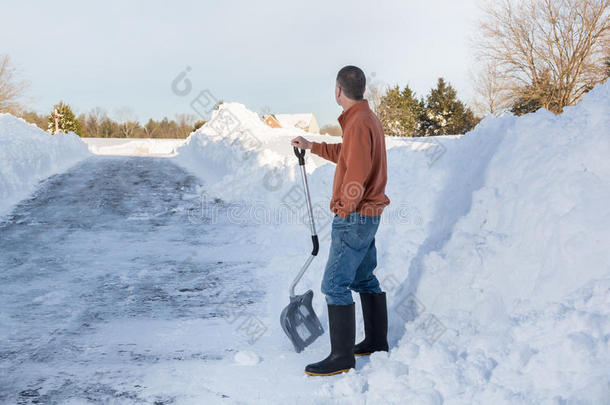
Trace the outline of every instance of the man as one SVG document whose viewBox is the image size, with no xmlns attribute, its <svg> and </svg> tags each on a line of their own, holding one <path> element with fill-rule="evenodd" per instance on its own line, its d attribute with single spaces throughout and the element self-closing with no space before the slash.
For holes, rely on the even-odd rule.
<svg viewBox="0 0 610 405">
<path fill-rule="evenodd" d="M 292 145 L 304 149 L 310 149 L 314 153 L 337 164 L 330 207 L 335 214 L 332 224 L 330 253 L 322 281 L 322 291 L 326 297 L 328 309 L 331 354 L 321 362 L 307 365 L 305 372 L 310 375 L 331 375 L 348 371 L 355 366 L 355 356 L 368 355 L 376 351 L 387 351 L 387 310 L 385 293 L 381 291 L 378 280 L 373 272 L 376 266 L 375 236 L 383 209 L 391 202 L 385 194 L 387 178 L 386 150 L 382 125 L 369 106 L 367 100 L 363 98 L 366 82 L 363 71 L 356 66 L 346 66 L 339 71 L 336 79 L 335 96 L 337 103 L 344 109 L 338 120 L 343 130 L 343 142 L 334 144 L 311 142 L 300 136 L 291 141 Z M 363 341 L 355 346 L 355 313 L 351 290 L 360 293 L 366 335 Z"/>
</svg>

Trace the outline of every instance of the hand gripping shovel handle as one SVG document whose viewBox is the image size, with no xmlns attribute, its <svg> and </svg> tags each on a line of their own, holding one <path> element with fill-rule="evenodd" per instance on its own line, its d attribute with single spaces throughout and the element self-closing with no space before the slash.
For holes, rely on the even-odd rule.
<svg viewBox="0 0 610 405">
<path fill-rule="evenodd" d="M 298 158 L 305 195 L 310 226 L 313 249 L 310 256 L 305 263 L 291 284 L 289 292 L 291 297 L 295 297 L 294 290 L 297 284 L 300 280 L 314 258 L 317 254 L 319 249 L 319 242 L 315 227 L 311 202 L 305 167 L 305 150 L 293 147 L 295 155 Z"/>
</svg>

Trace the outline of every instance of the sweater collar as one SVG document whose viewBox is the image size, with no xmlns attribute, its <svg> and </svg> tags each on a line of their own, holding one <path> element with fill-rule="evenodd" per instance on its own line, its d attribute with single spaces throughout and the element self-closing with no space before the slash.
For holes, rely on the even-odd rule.
<svg viewBox="0 0 610 405">
<path fill-rule="evenodd" d="M 340 124 L 342 129 L 343 129 L 350 118 L 358 114 L 358 112 L 368 109 L 369 105 L 367 99 L 364 99 L 354 104 L 346 110 L 344 110 L 338 118 Z"/>
</svg>

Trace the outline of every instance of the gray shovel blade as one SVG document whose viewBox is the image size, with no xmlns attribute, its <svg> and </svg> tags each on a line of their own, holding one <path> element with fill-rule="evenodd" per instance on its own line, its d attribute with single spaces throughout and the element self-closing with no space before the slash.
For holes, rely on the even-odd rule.
<svg viewBox="0 0 610 405">
<path fill-rule="evenodd" d="M 293 344 L 297 353 L 302 351 L 306 347 L 312 343 L 325 332 L 322 326 L 312 307 L 313 290 L 309 290 L 305 293 L 290 298 L 290 303 L 282 312 L 280 318 L 281 325 L 284 331 Z"/>
</svg>

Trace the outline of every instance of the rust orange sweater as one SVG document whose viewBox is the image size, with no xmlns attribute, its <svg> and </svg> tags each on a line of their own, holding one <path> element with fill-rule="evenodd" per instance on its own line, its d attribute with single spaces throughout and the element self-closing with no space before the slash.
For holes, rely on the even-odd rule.
<svg viewBox="0 0 610 405">
<path fill-rule="evenodd" d="M 381 123 L 369 106 L 366 99 L 353 105 L 342 113 L 338 118 L 343 132 L 343 142 L 334 144 L 313 142 L 312 152 L 324 158 L 337 164 L 334 177 L 333 190 L 330 208 L 334 213 L 344 218 L 353 212 L 369 216 L 378 216 L 390 202 L 389 198 L 385 195 L 385 188 L 387 181 L 387 167 L 385 142 L 383 129 Z"/>
</svg>

